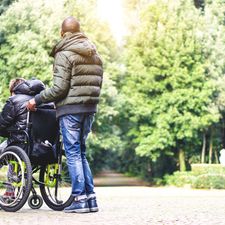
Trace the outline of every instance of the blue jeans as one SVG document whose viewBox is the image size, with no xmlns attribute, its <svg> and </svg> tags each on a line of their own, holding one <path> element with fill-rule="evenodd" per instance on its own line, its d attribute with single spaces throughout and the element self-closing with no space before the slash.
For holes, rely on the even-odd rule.
<svg viewBox="0 0 225 225">
<path fill-rule="evenodd" d="M 63 142 L 67 159 L 67 163 L 70 176 L 72 184 L 72 195 L 78 200 L 95 197 L 93 178 L 88 162 L 86 158 L 86 140 L 91 129 L 94 117 L 93 113 L 92 115 L 83 114 L 71 114 L 60 117 L 59 121 L 62 134 L 63 138 Z"/>
</svg>

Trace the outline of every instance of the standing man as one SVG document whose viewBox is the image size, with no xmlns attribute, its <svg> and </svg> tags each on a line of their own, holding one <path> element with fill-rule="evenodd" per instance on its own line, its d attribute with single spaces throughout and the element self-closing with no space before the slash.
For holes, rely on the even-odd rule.
<svg viewBox="0 0 225 225">
<path fill-rule="evenodd" d="M 79 213 L 90 212 L 94 212 L 98 211 L 92 175 L 86 156 L 86 140 L 88 135 L 91 130 L 94 114 L 97 110 L 102 82 L 103 71 L 101 58 L 98 54 L 94 45 L 84 34 L 80 32 L 80 23 L 73 17 L 68 17 L 62 22 L 61 33 L 62 39 L 53 49 L 51 54 L 54 58 L 53 79 L 53 86 L 43 91 L 28 102 L 27 107 L 30 110 L 35 110 L 35 107 L 43 103 L 54 101 L 56 105 L 56 113 L 59 120 L 61 130 L 66 154 L 68 167 L 72 183 L 72 193 L 74 200 L 70 206 L 64 209 L 65 212 L 75 212 Z"/>
</svg>

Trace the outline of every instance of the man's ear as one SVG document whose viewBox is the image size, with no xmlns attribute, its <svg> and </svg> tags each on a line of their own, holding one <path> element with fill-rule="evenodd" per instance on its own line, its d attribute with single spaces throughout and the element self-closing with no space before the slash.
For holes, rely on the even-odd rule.
<svg viewBox="0 0 225 225">
<path fill-rule="evenodd" d="M 63 37 L 64 33 L 61 29 L 61 37 Z"/>
</svg>

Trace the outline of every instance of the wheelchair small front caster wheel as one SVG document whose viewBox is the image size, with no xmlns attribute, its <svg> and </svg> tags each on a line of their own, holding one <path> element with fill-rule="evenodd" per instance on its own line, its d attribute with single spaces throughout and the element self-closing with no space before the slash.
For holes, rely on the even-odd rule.
<svg viewBox="0 0 225 225">
<path fill-rule="evenodd" d="M 43 204 L 43 200 L 41 196 L 37 195 L 33 195 L 29 197 L 28 201 L 28 205 L 29 205 L 31 209 L 39 209 Z"/>
</svg>

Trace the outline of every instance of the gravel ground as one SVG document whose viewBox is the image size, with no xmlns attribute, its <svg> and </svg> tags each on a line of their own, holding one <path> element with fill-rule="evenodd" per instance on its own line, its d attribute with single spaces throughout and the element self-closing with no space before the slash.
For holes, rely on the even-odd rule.
<svg viewBox="0 0 225 225">
<path fill-rule="evenodd" d="M 90 225 L 168 225 L 219 225 L 225 224 L 225 190 L 198 190 L 174 188 L 167 188 L 135 187 L 127 187 L 97 187 L 96 190 L 100 210 L 96 213 L 78 214 L 68 214 L 61 212 L 52 211 L 45 204 L 40 210 L 31 210 L 27 204 L 19 211 L 15 213 L 8 213 L 1 210 L 0 213 L 0 225 L 45 225 L 49 224 L 60 225 L 71 225 L 76 224 L 81 225 L 85 224 Z"/>
</svg>

